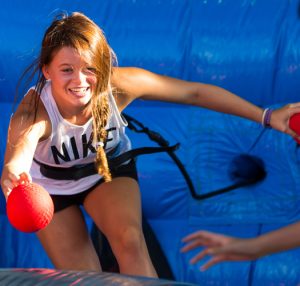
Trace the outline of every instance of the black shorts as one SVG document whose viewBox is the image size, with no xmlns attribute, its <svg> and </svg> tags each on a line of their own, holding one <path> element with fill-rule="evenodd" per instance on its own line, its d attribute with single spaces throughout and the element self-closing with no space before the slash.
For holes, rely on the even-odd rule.
<svg viewBox="0 0 300 286">
<path fill-rule="evenodd" d="M 84 191 L 77 194 L 71 195 L 51 195 L 54 205 L 54 212 L 57 212 L 66 208 L 72 205 L 82 205 L 84 201 L 86 196 L 97 186 L 103 183 L 104 183 L 104 179 L 102 177 L 100 180 L 95 183 L 95 185 Z M 119 166 L 113 170 L 111 170 L 112 178 L 123 177 L 129 177 L 134 179 L 138 182 L 138 178 L 135 160 L 133 158 L 128 164 Z"/>
</svg>

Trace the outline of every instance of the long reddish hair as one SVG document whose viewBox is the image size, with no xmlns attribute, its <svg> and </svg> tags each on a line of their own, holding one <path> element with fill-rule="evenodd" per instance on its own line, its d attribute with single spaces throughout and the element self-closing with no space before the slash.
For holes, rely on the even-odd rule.
<svg viewBox="0 0 300 286">
<path fill-rule="evenodd" d="M 111 181 L 111 176 L 105 151 L 102 143 L 105 142 L 107 135 L 105 128 L 108 121 L 110 111 L 108 101 L 108 94 L 110 91 L 110 80 L 112 72 L 112 66 L 116 58 L 105 37 L 103 32 L 98 25 L 89 18 L 80 12 L 75 12 L 69 15 L 63 14 L 56 17 L 45 33 L 42 42 L 40 54 L 36 60 L 26 69 L 21 78 L 22 81 L 27 75 L 27 82 L 31 81 L 37 74 L 34 101 L 33 106 L 36 118 L 37 109 L 41 92 L 46 83 L 46 79 L 42 72 L 42 67 L 49 64 L 57 52 L 64 47 L 72 47 L 80 54 L 87 58 L 88 61 L 92 63 L 97 79 L 95 91 L 92 97 L 91 102 L 93 121 L 93 130 L 94 142 L 101 144 L 96 144 L 97 153 L 95 161 L 98 173 L 102 175 L 106 181 Z"/>
</svg>

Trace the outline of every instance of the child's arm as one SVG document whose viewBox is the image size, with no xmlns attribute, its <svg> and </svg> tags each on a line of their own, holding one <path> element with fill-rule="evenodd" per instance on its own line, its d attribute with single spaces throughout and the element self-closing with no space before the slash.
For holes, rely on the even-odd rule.
<svg viewBox="0 0 300 286">
<path fill-rule="evenodd" d="M 130 68 L 113 68 L 112 85 L 120 92 L 116 97 L 117 103 L 121 112 L 132 100 L 139 98 L 149 100 L 157 100 L 198 106 L 214 110 L 220 112 L 243 117 L 261 124 L 263 115 L 263 109 L 240 97 L 220 87 L 212 85 L 195 82 L 191 82 L 160 75 L 138 68 Z M 293 103 L 273 111 L 270 120 L 271 126 L 275 129 L 298 138 L 297 134 L 289 128 L 289 118 L 294 114 L 300 112 L 300 103 Z"/>
<path fill-rule="evenodd" d="M 11 118 L 8 131 L 6 149 L 5 153 L 3 170 L 1 178 L 1 186 L 6 199 L 13 187 L 14 187 L 23 181 L 32 181 L 29 173 L 35 149 L 40 138 L 44 136 L 46 123 L 39 108 L 36 119 L 34 121 L 35 114 L 32 108 L 32 104 L 31 97 L 34 93 L 29 92 L 20 104 L 16 112 Z"/>
<path fill-rule="evenodd" d="M 244 239 L 227 236 L 211 232 L 203 231 L 198 231 L 183 238 L 183 240 L 186 244 L 181 251 L 186 252 L 199 247 L 206 247 L 199 252 L 196 256 L 192 258 L 191 263 L 195 263 L 208 255 L 212 257 L 201 268 L 201 270 L 205 270 L 218 263 L 225 261 L 236 261 L 253 260 L 266 255 L 295 248 L 300 246 L 300 222 L 298 222 L 265 234 L 255 238 Z"/>
</svg>

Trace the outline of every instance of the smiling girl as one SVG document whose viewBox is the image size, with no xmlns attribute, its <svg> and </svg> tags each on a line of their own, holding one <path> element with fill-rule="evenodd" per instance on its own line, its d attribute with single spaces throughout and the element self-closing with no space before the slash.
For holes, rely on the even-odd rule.
<svg viewBox="0 0 300 286">
<path fill-rule="evenodd" d="M 1 186 L 6 199 L 13 187 L 25 181 L 33 181 L 43 186 L 50 194 L 54 202 L 55 212 L 51 223 L 37 234 L 48 255 L 56 268 L 64 269 L 101 271 L 101 265 L 90 238 L 80 206 L 82 206 L 107 238 L 117 259 L 121 273 L 126 274 L 156 277 L 156 272 L 150 260 L 141 225 L 141 203 L 135 161 L 130 160 L 120 165 L 110 164 L 111 160 L 131 149 L 131 143 L 125 132 L 126 123 L 120 113 L 134 100 L 138 98 L 167 101 L 204 107 L 218 111 L 244 117 L 273 127 L 292 136 L 298 136 L 288 126 L 289 116 L 300 111 L 300 104 L 288 105 L 280 109 L 268 112 L 219 87 L 161 76 L 142 69 L 113 67 L 114 55 L 105 38 L 102 31 L 91 19 L 80 13 L 75 13 L 56 18 L 45 32 L 39 57 L 32 67 L 33 74 L 37 74 L 37 82 L 24 97 L 12 117 L 9 128 Z"/>
</svg>

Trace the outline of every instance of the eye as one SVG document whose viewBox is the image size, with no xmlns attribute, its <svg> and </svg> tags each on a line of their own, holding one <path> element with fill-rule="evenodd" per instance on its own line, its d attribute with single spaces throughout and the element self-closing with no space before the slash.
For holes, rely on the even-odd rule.
<svg viewBox="0 0 300 286">
<path fill-rule="evenodd" d="M 61 71 L 65 73 L 68 73 L 73 71 L 73 69 L 71 68 L 63 68 Z"/>
<path fill-rule="evenodd" d="M 87 67 L 86 70 L 91 73 L 96 74 L 96 68 L 92 67 Z"/>
</svg>

